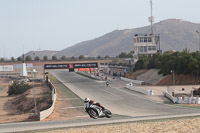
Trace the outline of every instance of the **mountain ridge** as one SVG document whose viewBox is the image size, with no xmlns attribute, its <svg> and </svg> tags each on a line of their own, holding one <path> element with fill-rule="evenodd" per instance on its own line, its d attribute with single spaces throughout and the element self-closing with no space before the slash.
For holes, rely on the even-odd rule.
<svg viewBox="0 0 200 133">
<path fill-rule="evenodd" d="M 93 57 L 109 55 L 110 56 L 115 56 L 122 52 L 129 52 L 133 50 L 134 43 L 133 42 L 133 38 L 135 34 L 149 34 L 150 32 L 150 26 L 143 26 L 145 27 L 141 27 L 121 30 L 116 30 L 112 31 L 94 39 L 89 40 L 78 43 L 70 47 L 68 47 L 60 51 L 57 51 L 57 52 L 53 54 L 59 58 L 63 56 L 70 57 L 74 56 L 77 57 L 80 55 L 83 55 Z M 200 30 L 200 23 L 195 23 L 187 21 L 180 19 L 166 19 L 154 24 L 153 29 L 154 27 L 154 32 L 155 34 L 159 34 L 161 39 L 161 50 L 165 51 L 170 50 L 182 51 L 182 50 L 186 48 L 192 50 L 190 51 L 195 51 L 199 49 L 198 42 L 198 36 L 196 32 L 196 30 Z M 49 59 L 51 58 L 50 56 Z"/>
</svg>

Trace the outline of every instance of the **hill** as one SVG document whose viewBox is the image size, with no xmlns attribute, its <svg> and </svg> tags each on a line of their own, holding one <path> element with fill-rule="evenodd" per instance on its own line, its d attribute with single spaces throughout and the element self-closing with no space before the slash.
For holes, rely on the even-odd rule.
<svg viewBox="0 0 200 133">
<path fill-rule="evenodd" d="M 122 30 L 116 30 L 100 37 L 92 40 L 82 42 L 77 44 L 73 46 L 62 50 L 56 54 L 57 57 L 61 57 L 63 55 L 67 56 L 67 57 L 83 55 L 92 56 L 96 56 L 100 55 L 103 56 L 107 55 L 111 56 L 115 56 L 122 52 L 129 52 L 134 49 L 133 48 L 133 38 L 135 34 L 146 34 L 150 32 L 150 26 L 146 26 L 146 27 Z M 156 34 L 160 34 L 161 40 L 161 48 L 163 51 L 170 50 L 174 50 L 181 51 L 185 48 L 187 48 L 193 51 L 199 48 L 198 45 L 198 36 L 196 32 L 196 30 L 200 29 L 200 24 L 193 23 L 185 21 L 178 19 L 168 19 L 155 24 L 154 25 L 154 30 Z"/>
<path fill-rule="evenodd" d="M 54 53 L 58 58 L 63 56 L 70 57 L 74 56 L 77 57 L 80 55 L 83 55 L 92 57 L 100 55 L 103 56 L 107 55 L 111 56 L 115 56 L 122 52 L 129 52 L 133 50 L 134 43 L 133 42 L 133 38 L 135 34 L 146 34 L 150 33 L 150 26 L 145 26 L 147 27 L 142 27 L 138 28 L 121 30 L 116 30 L 97 38 L 79 43 L 72 46 L 64 49 L 58 52 L 51 52 L 51 57 Z M 161 48 L 163 51 L 172 50 L 181 51 L 186 48 L 191 50 L 192 51 L 199 49 L 198 34 L 197 36 L 196 30 L 200 30 L 200 24 L 188 22 L 189 21 L 185 21 L 178 19 L 168 19 L 154 24 L 154 33 L 159 34 L 160 34 L 161 40 Z M 47 52 L 43 54 L 41 55 L 43 56 L 48 53 Z M 41 54 L 36 54 L 39 55 Z"/>
<path fill-rule="evenodd" d="M 33 60 L 36 56 L 40 57 L 40 59 L 43 59 L 44 56 L 47 56 L 49 60 L 50 59 L 51 59 L 53 55 L 55 55 L 58 51 L 42 50 L 44 51 L 31 51 L 25 54 L 25 58 L 26 56 L 30 56 Z"/>
</svg>

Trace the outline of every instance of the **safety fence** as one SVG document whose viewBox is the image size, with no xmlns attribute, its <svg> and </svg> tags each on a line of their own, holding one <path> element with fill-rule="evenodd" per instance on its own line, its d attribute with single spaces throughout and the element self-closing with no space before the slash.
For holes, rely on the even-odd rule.
<svg viewBox="0 0 200 133">
<path fill-rule="evenodd" d="M 46 82 L 48 86 L 51 90 L 52 92 L 52 103 L 51 107 L 45 110 L 40 112 L 39 115 L 39 119 L 40 121 L 46 118 L 51 114 L 52 114 L 52 113 L 54 109 L 55 104 L 57 96 L 56 93 L 56 89 L 54 85 L 53 85 L 47 75 L 46 78 Z"/>
</svg>

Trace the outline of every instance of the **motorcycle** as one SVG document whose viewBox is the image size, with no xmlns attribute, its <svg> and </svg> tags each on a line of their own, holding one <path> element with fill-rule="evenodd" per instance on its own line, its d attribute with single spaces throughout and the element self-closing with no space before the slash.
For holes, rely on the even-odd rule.
<svg viewBox="0 0 200 133">
<path fill-rule="evenodd" d="M 108 117 L 106 118 L 111 118 L 112 117 L 112 113 L 107 109 L 106 109 L 99 103 L 95 103 L 97 104 L 92 104 L 89 106 L 90 107 L 86 109 L 86 111 L 89 115 L 90 117 L 95 119 L 99 118 Z"/>
</svg>

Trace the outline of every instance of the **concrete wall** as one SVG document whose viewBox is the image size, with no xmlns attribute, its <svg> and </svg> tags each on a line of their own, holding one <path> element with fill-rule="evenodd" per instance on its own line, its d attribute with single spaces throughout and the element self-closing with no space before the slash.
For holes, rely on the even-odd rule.
<svg viewBox="0 0 200 133">
<path fill-rule="evenodd" d="M 140 84 L 140 85 L 144 83 L 144 81 L 134 80 L 122 77 L 121 76 L 121 80 L 128 81 L 126 82 L 131 82 L 136 84 Z"/>
<path fill-rule="evenodd" d="M 167 90 L 165 93 L 165 96 L 169 99 L 174 103 L 178 102 L 177 101 L 177 98 L 172 96 L 170 93 L 169 94 Z"/>
<path fill-rule="evenodd" d="M 146 95 L 153 95 L 153 90 L 148 90 L 138 87 L 134 86 L 133 87 L 131 83 L 127 84 L 126 83 L 126 88 L 139 92 Z"/>
<path fill-rule="evenodd" d="M 40 112 L 40 118 L 39 116 L 40 121 L 45 119 L 46 118 L 50 115 L 51 115 L 54 109 L 55 103 L 55 102 L 54 100 L 52 106 L 48 109 Z"/>
<path fill-rule="evenodd" d="M 50 108 L 40 112 L 39 115 L 39 117 L 40 121 L 46 118 L 53 112 L 56 100 L 57 96 L 56 93 L 56 89 L 52 83 L 51 84 L 50 80 L 48 80 L 48 84 L 50 84 L 52 88 L 52 104 Z"/>
<path fill-rule="evenodd" d="M 86 75 L 85 76 L 93 78 L 99 80 L 97 79 L 101 79 L 101 77 L 94 75 L 89 74 L 84 72 L 76 72 L 82 75 Z"/>
</svg>

